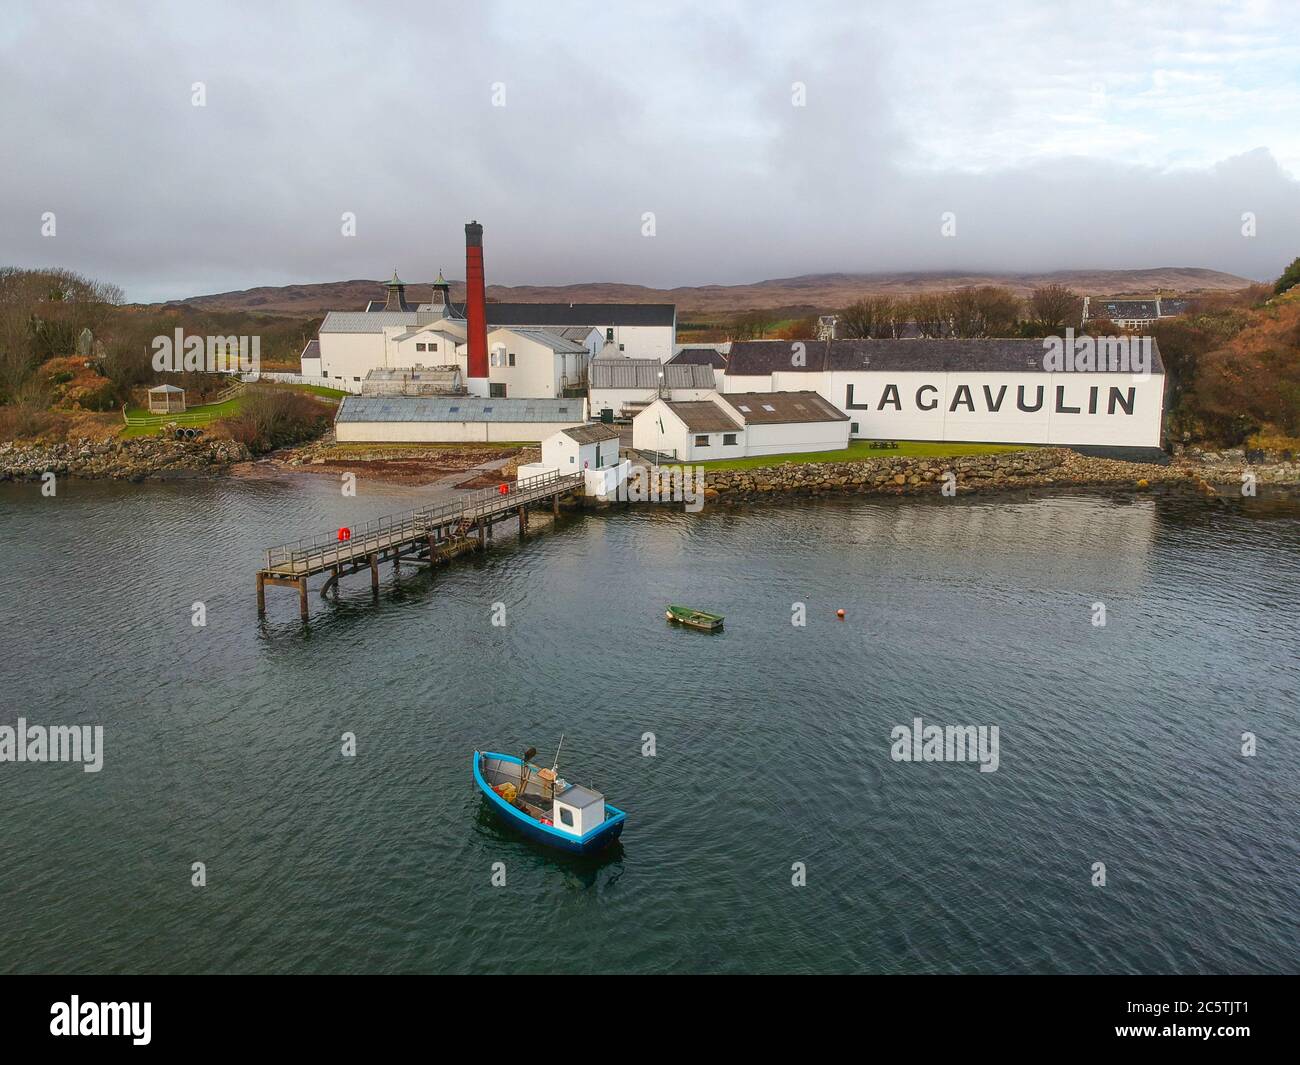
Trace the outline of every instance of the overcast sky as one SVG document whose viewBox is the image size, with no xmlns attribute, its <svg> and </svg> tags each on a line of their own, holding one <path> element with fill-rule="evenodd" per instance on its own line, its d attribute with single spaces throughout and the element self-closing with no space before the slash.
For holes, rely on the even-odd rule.
<svg viewBox="0 0 1300 1065">
<path fill-rule="evenodd" d="M 65 3 L 8 0 L 0 20 L 0 265 L 62 265 L 122 285 L 131 300 L 154 300 L 262 285 L 386 276 L 396 266 L 410 280 L 464 277 L 463 222 L 483 221 L 488 281 L 501 284 L 621 281 L 661 286 L 747 282 L 802 273 L 1201 266 L 1269 279 L 1300 252 L 1300 45 L 1293 4 L 1004 1 L 982 3 L 872 2 L 441 3 Z M 56 236 L 41 236 L 43 212 L 55 213 Z M 356 214 L 356 236 L 341 235 L 343 212 Z M 955 236 L 941 235 L 944 212 L 955 213 Z M 1255 215 L 1256 236 L 1243 236 L 1243 212 Z M 203 82 L 207 105 L 193 106 L 193 83 Z M 653 211 L 655 236 L 643 236 L 644 214 Z"/>
</svg>

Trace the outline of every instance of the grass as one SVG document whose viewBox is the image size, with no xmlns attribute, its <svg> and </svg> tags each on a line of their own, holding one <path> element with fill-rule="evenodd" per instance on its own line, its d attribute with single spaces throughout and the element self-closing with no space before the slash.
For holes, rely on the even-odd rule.
<svg viewBox="0 0 1300 1065">
<path fill-rule="evenodd" d="M 184 427 L 205 428 L 218 419 L 234 416 L 239 413 L 247 391 L 220 403 L 206 404 L 189 407 L 183 414 L 151 414 L 146 408 L 128 407 L 126 414 L 131 423 L 124 426 L 119 435 L 123 438 L 155 436 L 161 427 L 173 421 Z M 258 388 L 281 388 L 307 392 L 322 399 L 336 401 L 350 393 L 321 386 L 290 383 L 259 383 Z"/>
<path fill-rule="evenodd" d="M 871 440 L 853 440 L 846 449 L 827 451 L 753 457 L 730 460 L 716 460 L 703 463 L 707 470 L 742 470 L 789 463 L 851 462 L 882 458 L 927 457 L 944 458 L 1001 453 L 1027 449 L 1030 445 L 926 442 L 920 441 L 899 441 L 897 449 L 882 450 L 870 448 Z"/>
<path fill-rule="evenodd" d="M 151 414 L 146 408 L 128 407 L 126 413 L 129 423 L 123 427 L 120 435 L 125 438 L 156 435 L 159 428 L 173 421 L 184 427 L 202 428 L 207 426 L 217 419 L 237 414 L 245 396 L 239 395 L 223 402 L 189 407 L 182 414 Z"/>
</svg>

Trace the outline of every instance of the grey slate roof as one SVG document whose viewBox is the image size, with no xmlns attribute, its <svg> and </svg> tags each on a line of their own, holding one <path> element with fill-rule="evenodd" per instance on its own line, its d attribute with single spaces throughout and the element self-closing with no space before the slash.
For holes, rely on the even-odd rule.
<svg viewBox="0 0 1300 1065">
<path fill-rule="evenodd" d="M 727 377 L 768 375 L 775 371 L 810 372 L 863 370 L 891 372 L 1043 372 L 1044 341 L 1040 339 L 937 339 L 797 341 L 804 346 L 804 365 L 792 364 L 792 341 L 738 341 L 733 344 L 726 371 Z M 1152 340 L 1152 373 L 1163 374 L 1164 369 L 1157 344 Z"/>
<path fill-rule="evenodd" d="M 705 365 L 715 368 L 725 368 L 728 359 L 715 348 L 684 347 L 669 361 L 668 365 L 689 364 L 696 364 Z"/>
<path fill-rule="evenodd" d="M 736 410 L 738 416 L 747 424 L 783 424 L 837 421 L 847 421 L 849 417 L 814 391 L 799 391 L 795 392 L 764 392 L 720 394 L 720 398 Z"/>
<path fill-rule="evenodd" d="M 699 401 L 675 402 L 665 401 L 665 405 L 693 432 L 728 432 L 738 430 L 743 427 L 738 420 L 729 415 L 717 404 L 708 399 Z"/>
<path fill-rule="evenodd" d="M 1089 300 L 1088 319 L 1107 318 L 1113 320 L 1146 320 L 1155 321 L 1159 317 L 1170 317 L 1184 313 L 1189 301 L 1178 299 L 1160 299 L 1159 304 L 1160 315 L 1157 315 L 1157 303 L 1156 299 L 1112 300 L 1093 298 Z"/>
<path fill-rule="evenodd" d="M 614 426 L 598 422 L 585 425 L 561 430 L 566 435 L 580 444 L 596 443 L 607 440 L 619 439 L 620 433 Z"/>
<path fill-rule="evenodd" d="M 604 358 L 592 360 L 588 370 L 589 389 L 658 389 L 660 385 L 659 373 L 663 373 L 662 385 L 667 388 L 692 388 L 711 389 L 716 386 L 712 368 L 706 365 L 683 363 L 663 363 L 655 359 Z"/>
<path fill-rule="evenodd" d="M 342 400 L 335 422 L 402 422 L 421 421 L 444 422 L 530 422 L 579 423 L 585 420 L 584 400 L 580 399 L 393 396 L 364 396 L 348 395 Z"/>
<path fill-rule="evenodd" d="M 319 340 L 315 339 L 311 339 L 305 346 L 301 354 L 300 358 L 309 359 L 320 358 Z"/>
<path fill-rule="evenodd" d="M 514 303 L 487 303 L 486 308 L 488 325 L 575 326 L 585 325 L 602 326 L 673 326 L 675 322 L 675 304 L 618 304 Z"/>
</svg>

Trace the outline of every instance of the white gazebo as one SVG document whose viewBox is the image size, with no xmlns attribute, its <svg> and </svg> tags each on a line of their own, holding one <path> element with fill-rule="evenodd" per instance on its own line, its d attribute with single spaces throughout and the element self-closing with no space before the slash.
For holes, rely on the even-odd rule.
<svg viewBox="0 0 1300 1065">
<path fill-rule="evenodd" d="M 184 389 L 170 384 L 164 384 L 148 389 L 148 404 L 149 412 L 164 414 L 184 412 L 186 410 L 185 393 Z"/>
</svg>

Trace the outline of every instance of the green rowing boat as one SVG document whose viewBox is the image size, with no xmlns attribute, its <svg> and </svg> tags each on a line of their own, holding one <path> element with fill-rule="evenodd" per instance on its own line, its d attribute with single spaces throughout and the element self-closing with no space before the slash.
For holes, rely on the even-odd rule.
<svg viewBox="0 0 1300 1065">
<path fill-rule="evenodd" d="M 669 605 L 666 614 L 668 620 L 680 623 L 706 631 L 716 631 L 722 628 L 724 620 L 724 616 L 696 610 L 687 607 L 675 605 Z"/>
</svg>

